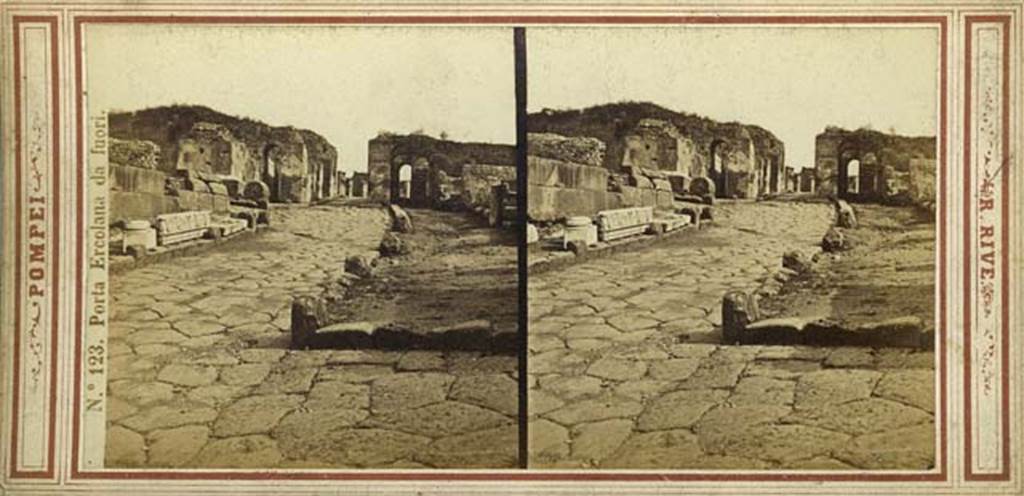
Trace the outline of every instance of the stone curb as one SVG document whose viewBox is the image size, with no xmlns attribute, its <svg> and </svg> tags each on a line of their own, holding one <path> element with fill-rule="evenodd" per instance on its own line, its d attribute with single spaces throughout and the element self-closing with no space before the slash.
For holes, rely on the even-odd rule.
<svg viewBox="0 0 1024 496">
<path fill-rule="evenodd" d="M 111 259 L 109 263 L 109 275 L 119 274 L 155 263 L 165 262 L 179 257 L 197 255 L 231 242 L 238 240 L 252 239 L 266 233 L 269 227 L 260 226 L 253 230 L 246 230 L 226 238 L 210 239 L 200 239 L 174 246 L 155 253 L 147 253 L 144 257 L 138 258 L 129 256 L 119 257 L 119 260 Z"/>
<path fill-rule="evenodd" d="M 485 320 L 475 320 L 428 330 L 412 329 L 394 322 L 349 322 L 327 323 L 328 317 L 323 301 L 316 297 L 300 297 L 293 300 L 291 312 L 291 349 L 371 349 L 396 350 L 481 351 L 514 355 L 518 348 L 518 331 L 500 330 Z"/>
<path fill-rule="evenodd" d="M 665 233 L 647 234 L 608 243 L 600 243 L 595 247 L 589 247 L 586 251 L 574 252 L 570 251 L 560 252 L 542 259 L 527 263 L 528 272 L 532 275 L 555 269 L 564 268 L 575 264 L 597 259 L 631 250 L 650 246 L 680 234 L 693 230 L 694 226 L 688 226 Z M 537 246 L 527 248 L 532 254 L 540 250 Z M 712 225 L 712 221 L 705 220 L 701 222 L 702 228 L 704 224 Z"/>
</svg>

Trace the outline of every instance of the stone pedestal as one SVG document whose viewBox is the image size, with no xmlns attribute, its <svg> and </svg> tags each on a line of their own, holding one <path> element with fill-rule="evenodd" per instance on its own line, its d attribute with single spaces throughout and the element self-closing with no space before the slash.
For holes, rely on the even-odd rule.
<svg viewBox="0 0 1024 496">
<path fill-rule="evenodd" d="M 157 245 L 157 231 L 151 226 L 150 221 L 140 220 L 126 222 L 124 236 L 122 243 L 122 251 L 127 253 L 127 248 L 131 246 L 138 246 L 147 249 L 154 249 Z"/>
<path fill-rule="evenodd" d="M 581 217 L 569 217 L 566 222 L 566 226 L 563 238 L 563 249 L 568 249 L 569 245 L 573 243 L 577 245 L 589 246 L 597 243 L 598 239 L 597 226 L 594 225 L 589 217 L 579 216 Z"/>
</svg>

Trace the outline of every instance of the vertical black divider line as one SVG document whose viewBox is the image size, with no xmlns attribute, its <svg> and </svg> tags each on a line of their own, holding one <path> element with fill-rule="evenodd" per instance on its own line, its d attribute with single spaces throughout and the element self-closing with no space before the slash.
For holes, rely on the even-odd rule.
<svg viewBox="0 0 1024 496">
<path fill-rule="evenodd" d="M 516 149 L 517 187 L 518 245 L 517 253 L 518 263 L 518 372 L 519 400 L 518 459 L 520 468 L 528 468 L 528 377 L 527 373 L 528 333 L 528 276 L 526 235 L 528 191 L 527 184 L 527 116 L 526 55 L 526 36 L 524 27 L 515 27 L 513 31 L 516 115 Z"/>
</svg>

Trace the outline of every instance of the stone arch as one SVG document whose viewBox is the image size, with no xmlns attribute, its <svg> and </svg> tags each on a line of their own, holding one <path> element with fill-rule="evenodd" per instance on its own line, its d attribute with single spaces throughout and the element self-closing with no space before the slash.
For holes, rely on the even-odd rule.
<svg viewBox="0 0 1024 496">
<path fill-rule="evenodd" d="M 403 204 L 408 204 L 411 199 L 411 189 L 413 166 L 406 161 L 400 161 L 396 168 L 394 173 L 395 183 L 395 187 L 393 191 L 393 202 Z"/>
<path fill-rule="evenodd" d="M 856 196 L 857 187 L 850 184 L 850 166 L 853 162 L 856 167 L 854 180 L 859 180 L 858 176 L 860 167 L 862 154 L 859 149 L 850 147 L 846 148 L 841 147 L 838 156 L 836 182 L 836 193 L 839 198 L 845 199 L 849 199 Z"/>
<path fill-rule="evenodd" d="M 714 139 L 709 146 L 708 176 L 714 181 L 716 194 L 720 197 L 727 197 L 731 195 L 727 179 L 727 172 L 725 162 L 725 157 L 721 154 L 727 146 L 724 140 L 718 139 Z"/>
</svg>

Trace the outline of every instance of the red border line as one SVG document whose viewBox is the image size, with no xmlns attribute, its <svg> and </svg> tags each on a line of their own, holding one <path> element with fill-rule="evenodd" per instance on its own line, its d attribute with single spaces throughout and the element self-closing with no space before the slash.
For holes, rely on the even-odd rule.
<svg viewBox="0 0 1024 496">
<path fill-rule="evenodd" d="M 351 16 L 290 16 L 270 15 L 266 16 L 212 15 L 180 16 L 158 15 L 81 15 L 75 17 L 75 23 L 112 24 L 128 23 L 137 24 L 232 24 L 245 25 L 278 24 L 327 25 L 348 24 L 367 25 L 406 24 L 474 24 L 497 25 L 618 24 L 641 25 L 670 24 L 721 25 L 750 24 L 897 24 L 941 24 L 945 27 L 947 20 L 945 16 L 881 15 L 837 15 L 823 16 L 793 15 L 719 16 L 708 15 L 652 16 L 626 16 L 604 15 L 577 16 L 565 15 L 444 15 L 389 16 L 383 15 Z"/>
<path fill-rule="evenodd" d="M 78 15 L 73 20 L 74 42 L 75 115 L 76 155 L 79 174 L 77 205 L 78 236 L 81 241 L 84 220 L 83 205 L 84 159 L 82 149 L 83 124 L 82 27 L 84 23 L 107 24 L 231 24 L 252 25 L 273 24 L 354 25 L 418 24 L 549 25 L 616 24 L 631 25 L 686 24 L 715 25 L 758 24 L 782 25 L 787 24 L 934 24 L 940 29 L 940 127 L 938 135 L 943 186 L 946 178 L 947 114 L 947 71 L 949 18 L 945 15 L 799 16 L 739 16 L 690 15 L 686 16 L 542 16 L 538 15 L 494 16 L 256 16 Z M 163 480 L 344 480 L 437 481 L 448 480 L 471 481 L 746 481 L 818 482 L 833 481 L 922 482 L 943 482 L 947 480 L 946 384 L 945 267 L 944 258 L 939 267 L 940 299 L 939 365 L 942 384 L 939 389 L 941 416 L 940 453 L 935 454 L 939 471 L 911 473 L 851 473 L 689 472 L 657 472 L 632 473 L 539 471 L 459 473 L 442 471 L 400 473 L 377 471 L 342 472 L 284 472 L 228 470 L 224 471 L 202 470 L 184 472 L 133 470 L 79 471 L 82 319 L 76 317 L 74 402 L 71 462 L 71 479 L 104 480 L 154 479 Z M 79 278 L 76 296 L 76 316 L 82 316 L 83 248 L 80 241 L 77 245 L 76 262 Z M 940 228 L 941 255 L 946 256 L 944 228 Z"/>
<path fill-rule="evenodd" d="M 56 414 L 58 373 L 59 305 L 60 190 L 60 123 L 58 31 L 59 17 L 55 16 L 13 16 L 12 25 L 14 57 L 15 132 L 15 286 L 13 382 L 13 402 L 11 426 L 10 479 L 53 479 L 55 472 Z M 22 219 L 22 183 L 23 159 L 21 151 L 22 133 L 21 113 L 23 108 L 21 81 L 22 71 L 20 28 L 22 23 L 49 23 L 50 34 L 51 78 L 52 160 L 53 171 L 50 214 L 52 223 L 51 233 L 52 285 L 50 363 L 49 427 L 47 439 L 47 468 L 42 471 L 35 470 L 27 471 L 18 469 L 18 427 L 20 422 L 21 338 L 22 329 L 21 324 L 22 245 L 21 241 Z"/>
<path fill-rule="evenodd" d="M 972 106 L 971 95 L 973 80 L 973 25 L 977 23 L 999 23 L 1003 29 L 1002 44 L 1002 154 L 1004 161 L 1009 160 L 1010 126 L 1010 53 L 1011 19 L 1010 15 L 967 15 L 965 19 L 965 39 L 964 145 L 964 260 L 968 261 L 964 267 L 964 385 L 965 481 L 1009 481 L 1011 472 L 1009 355 L 1010 345 L 1009 306 L 1009 276 L 1010 270 L 1009 247 L 1010 213 L 1009 174 L 1012 169 L 1004 164 L 1001 170 L 1002 190 L 1002 220 L 1001 259 L 1003 270 L 1001 281 L 1002 326 L 1000 355 L 1002 363 L 1001 391 L 1002 471 L 993 473 L 978 473 L 974 471 L 973 432 L 974 420 L 971 406 L 972 392 L 972 328 L 973 320 L 972 283 L 973 265 L 970 222 L 972 201 L 971 168 L 971 146 Z"/>
</svg>

